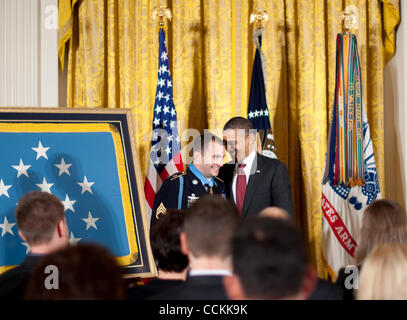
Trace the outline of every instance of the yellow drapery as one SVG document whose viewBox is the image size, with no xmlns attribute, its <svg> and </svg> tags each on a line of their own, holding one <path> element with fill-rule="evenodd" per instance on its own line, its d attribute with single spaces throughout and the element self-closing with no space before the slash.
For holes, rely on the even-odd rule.
<svg viewBox="0 0 407 320">
<path fill-rule="evenodd" d="M 167 29 L 167 44 L 173 81 L 174 97 L 181 133 L 187 128 L 204 129 L 220 129 L 231 116 L 246 114 L 254 48 L 251 40 L 252 28 L 249 24 L 249 14 L 257 7 L 264 8 L 270 15 L 263 34 L 263 50 L 267 61 L 266 74 L 267 100 L 273 127 L 278 156 L 288 167 L 292 183 L 296 223 L 301 227 L 308 242 L 311 259 L 317 268 L 320 276 L 325 276 L 320 250 L 321 211 L 320 207 L 321 181 L 326 151 L 328 125 L 332 108 L 334 92 L 336 34 L 342 30 L 338 17 L 346 5 L 354 4 L 360 9 L 359 28 L 356 32 L 362 69 L 363 94 L 371 130 L 381 188 L 384 195 L 383 96 L 383 66 L 395 52 L 394 30 L 399 21 L 399 0 L 386 0 L 378 1 L 358 0 L 354 1 L 250 0 L 221 1 L 213 0 L 170 0 L 164 1 L 142 0 L 79 0 L 73 15 L 73 33 L 69 42 L 67 96 L 67 107 L 131 108 L 134 116 L 137 143 L 143 177 L 146 171 L 155 92 L 157 79 L 158 47 L 157 23 L 151 19 L 152 8 L 163 3 L 172 8 L 173 20 Z"/>
</svg>

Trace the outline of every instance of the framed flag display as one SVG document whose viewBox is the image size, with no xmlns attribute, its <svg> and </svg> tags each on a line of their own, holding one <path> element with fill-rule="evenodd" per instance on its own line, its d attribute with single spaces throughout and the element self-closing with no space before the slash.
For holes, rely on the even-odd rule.
<svg viewBox="0 0 407 320">
<path fill-rule="evenodd" d="M 126 277 L 150 277 L 157 274 L 149 243 L 148 220 L 145 204 L 142 180 L 135 142 L 131 111 L 122 109 L 76 109 L 54 108 L 0 108 L 0 272 L 19 264 L 24 260 L 30 249 L 28 245 L 19 237 L 14 210 L 19 198 L 28 192 L 38 190 L 49 192 L 59 197 L 63 203 L 69 230 L 71 244 L 82 242 L 95 242 L 109 249 L 124 268 Z"/>
</svg>

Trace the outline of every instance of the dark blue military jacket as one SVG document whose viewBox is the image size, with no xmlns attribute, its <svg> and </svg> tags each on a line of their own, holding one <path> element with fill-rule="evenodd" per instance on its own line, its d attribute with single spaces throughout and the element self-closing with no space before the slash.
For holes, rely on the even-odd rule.
<svg viewBox="0 0 407 320">
<path fill-rule="evenodd" d="M 155 222 L 170 209 L 184 209 L 189 207 L 192 202 L 207 194 L 218 194 L 225 197 L 225 186 L 223 182 L 220 178 L 214 177 L 213 186 L 205 185 L 189 168 L 185 171 L 176 173 L 165 180 L 155 197 L 153 208 L 151 216 L 150 229 L 151 231 Z"/>
</svg>

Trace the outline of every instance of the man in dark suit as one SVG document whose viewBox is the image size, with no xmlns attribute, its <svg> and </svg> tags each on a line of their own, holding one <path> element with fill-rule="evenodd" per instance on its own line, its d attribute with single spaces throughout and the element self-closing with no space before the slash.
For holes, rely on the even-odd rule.
<svg viewBox="0 0 407 320">
<path fill-rule="evenodd" d="M 64 206 L 59 198 L 46 192 L 34 191 L 23 196 L 18 202 L 16 210 L 16 217 L 19 235 L 29 246 L 30 252 L 22 264 L 12 269 L 7 271 L 0 276 L 0 299 L 23 299 L 25 288 L 29 278 L 36 266 L 43 256 L 67 246 L 69 242 L 69 236 L 67 224 L 65 217 Z"/>
<path fill-rule="evenodd" d="M 190 264 L 190 269 L 185 282 L 177 287 L 167 291 L 160 295 L 155 296 L 154 299 L 167 300 L 226 300 L 227 298 L 222 282 L 223 278 L 231 276 L 231 262 L 230 241 L 236 228 L 240 221 L 235 205 L 229 200 L 225 200 L 221 196 L 215 195 L 202 197 L 197 201 L 185 212 L 183 230 L 180 235 L 181 249 L 188 257 Z"/>
<path fill-rule="evenodd" d="M 273 206 L 283 208 L 293 217 L 293 210 L 290 179 L 285 165 L 279 160 L 266 157 L 256 152 L 256 134 L 250 121 L 241 117 L 234 117 L 225 124 L 223 131 L 223 137 L 228 151 L 232 157 L 232 162 L 224 165 L 219 172 L 219 177 L 223 180 L 226 185 L 227 197 L 234 201 L 243 217 L 256 215 L 262 210 L 267 207 Z"/>
</svg>

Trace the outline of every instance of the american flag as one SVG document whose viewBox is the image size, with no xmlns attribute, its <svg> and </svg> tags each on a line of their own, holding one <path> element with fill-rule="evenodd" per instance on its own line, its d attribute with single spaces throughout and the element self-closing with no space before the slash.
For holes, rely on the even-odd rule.
<svg viewBox="0 0 407 320">
<path fill-rule="evenodd" d="M 144 188 L 148 210 L 150 214 L 154 203 L 155 196 L 161 186 L 163 181 L 171 175 L 175 173 L 183 170 L 183 164 L 181 156 L 180 139 L 178 132 L 177 116 L 173 100 L 173 93 L 167 49 L 166 50 L 165 34 L 163 28 L 160 28 L 159 33 L 158 79 L 154 106 L 152 141 L 151 145 L 148 169 Z"/>
</svg>

